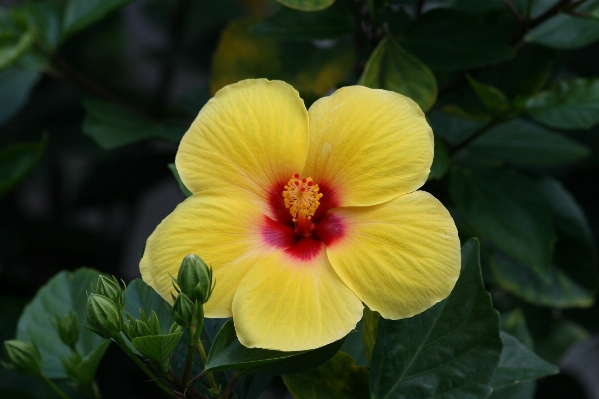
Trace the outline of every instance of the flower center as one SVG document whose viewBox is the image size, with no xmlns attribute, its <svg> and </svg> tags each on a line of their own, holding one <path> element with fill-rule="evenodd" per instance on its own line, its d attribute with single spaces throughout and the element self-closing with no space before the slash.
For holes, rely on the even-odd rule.
<svg viewBox="0 0 599 399">
<path fill-rule="evenodd" d="M 298 223 L 302 223 L 305 219 L 310 220 L 313 215 L 320 204 L 319 200 L 324 195 L 319 192 L 319 188 L 310 177 L 303 178 L 297 173 L 291 177 L 282 194 L 283 195 L 285 207 L 289 210 L 294 222 Z"/>
</svg>

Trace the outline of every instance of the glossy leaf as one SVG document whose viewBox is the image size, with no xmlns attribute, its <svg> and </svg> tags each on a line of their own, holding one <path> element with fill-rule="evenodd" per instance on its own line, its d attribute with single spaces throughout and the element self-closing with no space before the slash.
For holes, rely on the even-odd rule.
<svg viewBox="0 0 599 399">
<path fill-rule="evenodd" d="M 528 33 L 525 38 L 531 42 L 558 49 L 573 49 L 585 46 L 599 40 L 599 20 L 591 18 L 583 18 L 569 15 L 564 12 L 551 18 Z"/>
<path fill-rule="evenodd" d="M 140 141 L 154 139 L 161 140 L 173 143 L 178 143 L 185 132 L 185 128 L 177 126 L 169 126 L 155 123 L 131 111 L 114 104 L 97 100 L 86 100 L 83 104 L 87 112 L 82 128 L 84 133 L 89 136 L 102 148 L 108 150 L 117 148 Z"/>
<path fill-rule="evenodd" d="M 447 147 L 437 134 L 434 137 L 434 157 L 429 176 L 427 180 L 438 180 L 445 176 L 448 170 L 450 162 L 450 158 L 449 151 Z"/>
<path fill-rule="evenodd" d="M 349 42 L 343 41 L 334 42 L 331 46 L 318 46 L 308 42 L 290 42 L 251 33 L 249 29 L 253 24 L 251 20 L 235 20 L 223 30 L 215 53 L 212 60 L 211 90 L 213 94 L 224 86 L 244 79 L 261 78 L 284 80 L 298 90 L 304 99 L 310 102 L 322 96 L 345 80 L 350 73 L 354 62 L 354 48 Z"/>
<path fill-rule="evenodd" d="M 0 124 L 4 123 L 15 115 L 25 104 L 32 90 L 39 80 L 41 76 L 39 72 L 35 70 L 24 69 L 17 66 L 12 66 L 0 71 Z"/>
<path fill-rule="evenodd" d="M 162 367 L 166 364 L 170 356 L 176 347 L 184 332 L 180 331 L 175 333 L 163 335 L 153 335 L 134 338 L 132 341 L 133 346 L 144 356 L 156 360 Z"/>
<path fill-rule="evenodd" d="M 494 389 L 515 385 L 519 383 L 533 380 L 542 377 L 558 373 L 558 368 L 554 365 L 546 361 L 541 358 L 511 335 L 502 331 L 501 336 L 503 343 L 503 348 L 498 366 L 493 376 L 492 384 Z"/>
<path fill-rule="evenodd" d="M 159 319 L 162 334 L 168 334 L 171 326 L 174 322 L 174 320 L 166 305 L 166 301 L 141 279 L 137 278 L 128 284 L 125 293 L 125 312 L 135 319 L 140 319 L 140 310 L 143 310 L 148 317 L 154 311 Z"/>
<path fill-rule="evenodd" d="M 54 379 L 67 378 L 61 360 L 68 358 L 71 354 L 71 350 L 61 342 L 57 332 L 52 324 L 55 316 L 63 316 L 73 311 L 79 316 L 79 320 L 82 325 L 87 325 L 86 316 L 86 291 L 90 289 L 90 284 L 98 279 L 99 273 L 94 270 L 82 268 L 74 272 L 61 272 L 55 276 L 39 290 L 34 298 L 25 308 L 19 320 L 17 328 L 17 338 L 24 341 L 35 342 L 41 353 L 43 362 L 41 371 L 47 376 Z M 81 356 L 85 357 L 92 353 L 99 347 L 105 345 L 105 340 L 87 329 L 81 328 L 79 340 L 75 346 Z M 95 361 L 99 362 L 102 356 L 94 356 Z"/>
<path fill-rule="evenodd" d="M 543 280 L 549 282 L 552 278 L 550 265 L 557 235 L 553 222 L 549 205 L 538 188 L 536 181 L 514 170 L 484 170 L 454 169 L 451 175 L 450 186 L 450 194 L 460 213 L 479 236 L 490 240 L 498 247 L 519 261 Z"/>
<path fill-rule="evenodd" d="M 303 11 L 316 11 L 324 9 L 331 6 L 336 0 L 276 0 L 280 3 L 287 7 Z"/>
<path fill-rule="evenodd" d="M 587 157 L 592 153 L 589 148 L 570 139 L 566 136 L 521 119 L 513 119 L 507 122 L 494 126 L 469 144 L 465 151 L 481 156 L 504 161 L 515 166 L 528 167 L 544 167 L 570 163 Z"/>
<path fill-rule="evenodd" d="M 599 123 L 599 79 L 574 78 L 561 81 L 547 90 L 541 92 L 527 100 L 524 106 L 529 115 L 538 121 L 552 127 L 563 129 L 589 129 Z"/>
<path fill-rule="evenodd" d="M 295 399 L 369 399 L 369 391 L 368 372 L 365 368 L 356 366 L 351 356 L 342 352 L 338 352 L 333 358 L 323 365 L 316 369 L 305 373 L 288 375 L 283 376 L 283 381 Z"/>
<path fill-rule="evenodd" d="M 33 143 L 21 143 L 13 144 L 6 148 L 0 150 L 0 198 L 9 191 L 30 173 L 33 168 L 37 165 L 46 147 L 47 139 L 45 138 L 39 142 Z"/>
<path fill-rule="evenodd" d="M 329 8 L 322 11 L 310 12 L 299 11 L 283 7 L 273 15 L 265 19 L 260 23 L 251 28 L 251 32 L 258 35 L 271 36 L 281 40 L 301 40 L 305 41 L 329 39 L 349 34 L 354 32 L 356 28 L 355 18 L 345 1 L 338 1 Z"/>
<path fill-rule="evenodd" d="M 485 127 L 485 123 L 457 116 L 443 111 L 435 107 L 432 111 L 427 114 L 427 119 L 433 130 L 434 134 L 450 144 L 455 145 L 461 143 L 480 130 Z"/>
<path fill-rule="evenodd" d="M 442 397 L 447 399 L 476 398 L 485 399 L 490 393 L 493 373 L 499 362 L 502 344 L 499 334 L 499 315 L 493 308 L 489 294 L 484 290 L 479 261 L 479 244 L 477 240 L 469 240 L 462 248 L 462 267 L 461 274 L 450 296 L 423 313 L 409 318 L 395 321 L 380 319 L 371 366 L 371 399 L 409 398 L 414 399 L 437 398 Z"/>
<path fill-rule="evenodd" d="M 63 18 L 63 34 L 69 35 L 86 27 L 98 21 L 111 12 L 133 1 L 134 0 L 69 0 L 66 5 Z"/>
<path fill-rule="evenodd" d="M 168 166 L 176 180 L 182 192 L 188 197 L 192 195 L 191 191 L 184 185 L 176 168 L 176 167 L 175 163 L 169 163 Z"/>
<path fill-rule="evenodd" d="M 485 106 L 489 110 L 496 114 L 501 114 L 507 112 L 510 107 L 509 99 L 498 89 L 492 86 L 481 83 L 469 76 L 467 76 L 470 85 L 480 100 Z"/>
<path fill-rule="evenodd" d="M 345 338 L 317 349 L 307 351 L 285 352 L 255 348 L 245 348 L 237 339 L 233 322 L 229 319 L 223 326 L 214 341 L 208 355 L 206 367 L 206 371 L 229 370 L 235 370 L 248 374 L 262 374 L 279 375 L 300 373 L 314 369 L 325 363 L 337 353 L 343 344 Z"/>
<path fill-rule="evenodd" d="M 420 17 L 409 27 L 402 37 L 400 42 L 407 50 L 434 70 L 445 71 L 456 71 L 478 67 L 510 59 L 515 55 L 514 51 L 494 32 L 478 20 L 465 14 L 449 9 L 433 9 Z"/>
<path fill-rule="evenodd" d="M 366 64 L 364 71 L 358 83 L 371 88 L 378 88 L 397 92 L 412 99 L 425 111 L 429 110 L 435 102 L 437 95 L 437 83 L 434 75 L 428 67 L 401 47 L 393 37 L 385 37 L 374 50 Z"/>
</svg>

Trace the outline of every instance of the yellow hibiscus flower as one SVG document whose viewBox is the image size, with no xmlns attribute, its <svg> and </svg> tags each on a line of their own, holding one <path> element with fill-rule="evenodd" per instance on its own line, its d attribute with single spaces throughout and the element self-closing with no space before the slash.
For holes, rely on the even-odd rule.
<svg viewBox="0 0 599 399">
<path fill-rule="evenodd" d="M 433 134 L 421 110 L 413 101 L 396 93 L 359 86 L 343 87 L 330 96 L 318 100 L 307 110 L 297 91 L 283 81 L 247 80 L 224 87 L 205 105 L 181 141 L 175 163 L 185 185 L 193 194 L 161 222 L 149 239 L 140 266 L 143 280 L 170 302 L 171 275 L 176 275 L 183 256 L 194 252 L 213 267 L 216 284 L 212 297 L 205 305 L 205 317 L 233 317 L 238 337 L 243 346 L 289 351 L 319 348 L 348 334 L 361 318 L 364 304 L 389 319 L 406 318 L 422 312 L 448 296 L 460 272 L 460 248 L 455 224 L 445 207 L 430 194 L 417 190 L 426 181 L 433 158 Z"/>
</svg>

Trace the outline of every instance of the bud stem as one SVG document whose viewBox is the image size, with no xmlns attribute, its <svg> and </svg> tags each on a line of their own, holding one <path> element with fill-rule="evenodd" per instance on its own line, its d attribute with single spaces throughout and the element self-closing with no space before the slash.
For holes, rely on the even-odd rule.
<svg viewBox="0 0 599 399">
<path fill-rule="evenodd" d="M 43 374 L 41 374 L 40 377 L 60 398 L 65 399 L 70 399 L 62 390 L 47 377 Z"/>
<path fill-rule="evenodd" d="M 113 339 L 119 346 L 148 376 L 155 383 L 165 392 L 170 396 L 173 397 L 176 395 L 158 379 L 154 374 L 133 352 L 124 341 L 124 340 L 120 334 Z"/>
<path fill-rule="evenodd" d="M 199 341 L 198 344 L 198 350 L 204 366 L 205 367 L 207 359 L 206 351 L 205 350 L 201 341 Z M 207 375 L 211 388 L 216 389 L 218 389 L 218 385 L 217 385 L 213 375 L 211 372 L 208 372 Z"/>
<path fill-rule="evenodd" d="M 182 377 L 182 383 L 184 387 L 189 387 L 190 383 L 191 370 L 193 362 L 193 358 L 195 351 L 196 347 L 200 341 L 200 337 L 203 325 L 203 319 L 202 322 L 197 325 L 187 329 L 187 332 L 189 341 L 188 351 L 184 371 Z"/>
</svg>

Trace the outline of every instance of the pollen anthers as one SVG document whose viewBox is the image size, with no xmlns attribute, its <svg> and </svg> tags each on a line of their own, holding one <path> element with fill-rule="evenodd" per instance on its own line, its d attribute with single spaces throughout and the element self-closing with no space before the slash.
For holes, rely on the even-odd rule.
<svg viewBox="0 0 599 399">
<path fill-rule="evenodd" d="M 297 222 L 298 215 L 309 219 L 313 216 L 316 210 L 320 204 L 319 199 L 324 195 L 319 192 L 319 188 L 310 177 L 302 178 L 297 172 L 290 179 L 283 192 L 285 206 L 290 210 L 294 222 Z"/>
</svg>

